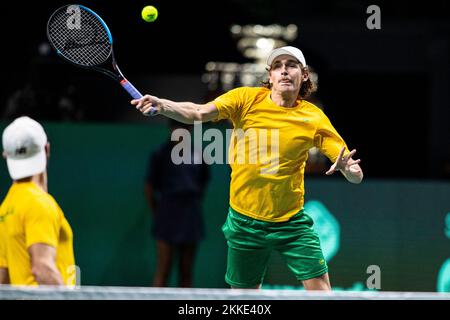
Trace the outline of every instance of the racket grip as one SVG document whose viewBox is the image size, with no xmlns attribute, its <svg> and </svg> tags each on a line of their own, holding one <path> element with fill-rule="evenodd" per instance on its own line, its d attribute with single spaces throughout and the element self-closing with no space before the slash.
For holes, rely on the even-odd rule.
<svg viewBox="0 0 450 320">
<path fill-rule="evenodd" d="M 120 83 L 125 90 L 135 99 L 139 99 L 143 96 L 128 80 L 124 79 L 120 81 Z M 146 116 L 154 116 L 159 113 L 158 112 L 156 108 L 152 108 L 149 113 L 150 114 L 146 114 Z"/>
<path fill-rule="evenodd" d="M 125 79 L 124 79 L 120 81 L 120 83 L 125 90 L 135 99 L 139 99 L 143 96 L 130 82 Z"/>
</svg>

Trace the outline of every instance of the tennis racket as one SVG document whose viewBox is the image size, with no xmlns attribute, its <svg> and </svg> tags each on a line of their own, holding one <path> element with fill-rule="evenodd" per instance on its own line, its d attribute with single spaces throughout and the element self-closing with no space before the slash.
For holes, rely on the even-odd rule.
<svg viewBox="0 0 450 320">
<path fill-rule="evenodd" d="M 49 19 L 47 25 L 47 36 L 52 47 L 55 49 L 59 56 L 68 62 L 77 66 L 98 71 L 110 77 L 115 80 L 135 99 L 140 99 L 142 95 L 123 75 L 118 66 L 114 56 L 113 47 L 113 40 L 110 30 L 100 16 L 90 9 L 81 5 L 65 5 L 54 12 Z"/>
</svg>

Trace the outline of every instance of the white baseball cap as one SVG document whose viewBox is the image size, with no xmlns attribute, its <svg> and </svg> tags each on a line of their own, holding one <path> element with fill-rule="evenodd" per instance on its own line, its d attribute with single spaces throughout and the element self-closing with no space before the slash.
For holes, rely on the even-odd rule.
<svg viewBox="0 0 450 320">
<path fill-rule="evenodd" d="M 272 51 L 267 59 L 267 66 L 271 66 L 273 61 L 279 56 L 282 55 L 289 55 L 293 57 L 299 61 L 303 66 L 304 67 L 306 67 L 306 61 L 302 52 L 302 51 L 295 47 L 289 46 L 285 46 L 283 47 L 277 48 L 273 50 Z"/>
<path fill-rule="evenodd" d="M 28 117 L 24 116 L 18 118 L 5 128 L 2 138 L 3 148 L 6 155 L 7 166 L 11 177 L 14 180 L 25 178 L 44 172 L 46 168 L 47 160 L 45 146 L 47 143 L 47 136 L 42 126 L 36 121 Z"/>
</svg>

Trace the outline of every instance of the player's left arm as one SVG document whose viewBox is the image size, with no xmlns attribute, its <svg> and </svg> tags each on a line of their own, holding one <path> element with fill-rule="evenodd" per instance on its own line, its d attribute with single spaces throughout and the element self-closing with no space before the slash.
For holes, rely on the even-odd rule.
<svg viewBox="0 0 450 320">
<path fill-rule="evenodd" d="M 361 168 L 359 164 L 361 160 L 359 159 L 355 160 L 351 157 L 356 153 L 356 149 L 352 150 L 351 152 L 344 156 L 343 155 L 346 148 L 343 146 L 335 162 L 325 174 L 330 175 L 336 171 L 340 171 L 349 182 L 357 184 L 361 183 L 363 178 L 363 173 Z"/>
</svg>

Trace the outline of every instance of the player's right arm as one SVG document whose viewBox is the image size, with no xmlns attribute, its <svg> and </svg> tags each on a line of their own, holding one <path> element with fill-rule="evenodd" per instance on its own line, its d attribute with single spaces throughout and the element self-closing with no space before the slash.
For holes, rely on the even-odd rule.
<svg viewBox="0 0 450 320">
<path fill-rule="evenodd" d="M 140 111 L 145 115 L 149 115 L 153 113 L 160 114 L 183 123 L 192 124 L 197 121 L 202 122 L 206 122 L 217 119 L 219 112 L 217 108 L 213 103 L 205 104 L 197 104 L 190 102 L 175 102 L 170 100 L 157 98 L 156 96 L 145 95 L 139 99 L 132 100 L 131 104 L 136 106 L 136 109 Z"/>
<path fill-rule="evenodd" d="M 52 246 L 45 244 L 41 243 L 37 243 L 30 246 L 28 250 L 30 254 L 31 260 L 31 271 L 36 281 L 41 285 L 64 285 L 62 277 L 59 271 L 56 266 L 56 249 Z"/>
<path fill-rule="evenodd" d="M 29 201 L 30 209 L 23 220 L 26 241 L 26 245 L 30 258 L 31 272 L 36 281 L 40 285 L 64 285 L 62 276 L 56 265 L 56 261 L 58 241 L 60 237 L 61 220 L 55 205 L 46 197 L 36 197 Z"/>
</svg>

